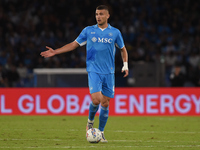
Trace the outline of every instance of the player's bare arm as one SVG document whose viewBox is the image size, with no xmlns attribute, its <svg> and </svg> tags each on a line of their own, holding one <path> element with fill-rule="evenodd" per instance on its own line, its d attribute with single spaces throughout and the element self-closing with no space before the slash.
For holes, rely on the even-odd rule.
<svg viewBox="0 0 200 150">
<path fill-rule="evenodd" d="M 125 72 L 124 77 L 127 77 L 129 73 L 128 66 L 128 54 L 126 49 L 125 46 L 121 49 L 121 54 L 124 65 L 123 64 L 122 72 Z"/>
<path fill-rule="evenodd" d="M 43 52 L 40 53 L 41 56 L 45 57 L 45 58 L 54 56 L 55 55 L 71 51 L 77 48 L 79 45 L 76 41 L 74 41 L 70 43 L 63 46 L 63 47 L 56 49 L 55 50 L 50 47 L 46 46 L 47 50 Z"/>
</svg>

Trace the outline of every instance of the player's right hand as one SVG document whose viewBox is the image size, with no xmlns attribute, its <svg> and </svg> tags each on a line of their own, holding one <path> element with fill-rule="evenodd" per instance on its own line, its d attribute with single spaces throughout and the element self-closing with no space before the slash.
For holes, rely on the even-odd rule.
<svg viewBox="0 0 200 150">
<path fill-rule="evenodd" d="M 47 46 L 46 47 L 48 50 L 45 51 L 40 53 L 41 56 L 45 58 L 54 56 L 56 53 L 54 52 L 56 51 L 51 48 Z"/>
</svg>

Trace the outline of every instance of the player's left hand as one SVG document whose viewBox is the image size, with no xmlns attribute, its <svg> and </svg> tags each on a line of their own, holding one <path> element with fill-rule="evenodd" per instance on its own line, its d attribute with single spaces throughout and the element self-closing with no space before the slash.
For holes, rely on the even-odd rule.
<svg viewBox="0 0 200 150">
<path fill-rule="evenodd" d="M 124 65 L 122 69 L 122 73 L 125 72 L 125 75 L 122 77 L 127 77 L 129 73 L 128 67 L 128 63 L 126 62 L 124 62 Z"/>
<path fill-rule="evenodd" d="M 125 73 L 123 77 L 127 77 L 129 73 L 129 70 L 122 70 L 122 74 L 124 71 Z"/>
</svg>

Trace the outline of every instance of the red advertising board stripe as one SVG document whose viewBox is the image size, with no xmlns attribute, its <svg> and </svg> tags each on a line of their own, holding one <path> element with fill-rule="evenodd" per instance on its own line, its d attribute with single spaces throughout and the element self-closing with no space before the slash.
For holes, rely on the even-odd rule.
<svg viewBox="0 0 200 150">
<path fill-rule="evenodd" d="M 119 115 L 126 116 L 138 116 L 142 115 L 149 116 L 165 115 L 188 116 L 200 116 L 200 88 L 116 88 L 115 97 L 110 101 L 109 114 L 115 116 Z M 0 88 L 0 115 L 84 115 L 88 115 L 88 110 L 91 99 L 88 88 Z"/>
<path fill-rule="evenodd" d="M 127 115 L 181 115 L 200 115 L 200 88 L 129 88 L 121 89 L 116 89 L 115 102 L 115 114 L 116 114 L 123 113 Z M 124 105 L 119 103 L 123 100 L 124 100 Z M 122 94 L 124 98 L 119 97 L 121 96 Z M 118 109 L 119 109 L 119 113 L 118 113 Z"/>
</svg>

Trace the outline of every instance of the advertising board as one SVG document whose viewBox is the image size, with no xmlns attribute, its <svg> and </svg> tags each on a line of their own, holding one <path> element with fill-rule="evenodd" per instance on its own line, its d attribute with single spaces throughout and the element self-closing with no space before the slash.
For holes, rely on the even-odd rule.
<svg viewBox="0 0 200 150">
<path fill-rule="evenodd" d="M 200 116 L 200 88 L 116 88 L 115 93 L 115 97 L 110 100 L 109 115 L 114 116 L 143 116 L 141 115 L 148 116 L 164 115 L 189 116 L 187 115 L 196 116 Z M 0 88 L 0 115 L 81 115 L 85 116 L 89 114 L 88 113 L 89 105 L 92 99 L 91 98 L 88 88 Z"/>
</svg>

